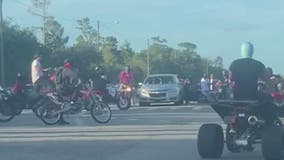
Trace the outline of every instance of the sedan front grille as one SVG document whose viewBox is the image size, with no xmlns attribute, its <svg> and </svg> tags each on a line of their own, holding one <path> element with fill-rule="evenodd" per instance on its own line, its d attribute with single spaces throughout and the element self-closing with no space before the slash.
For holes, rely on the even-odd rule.
<svg viewBox="0 0 284 160">
<path fill-rule="evenodd" d="M 166 97 L 166 93 L 150 93 L 150 95 L 149 93 L 150 97 Z"/>
</svg>

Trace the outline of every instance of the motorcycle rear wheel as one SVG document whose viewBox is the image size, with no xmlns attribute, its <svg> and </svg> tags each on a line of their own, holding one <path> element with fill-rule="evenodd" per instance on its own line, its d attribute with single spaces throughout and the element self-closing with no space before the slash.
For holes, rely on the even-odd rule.
<svg viewBox="0 0 284 160">
<path fill-rule="evenodd" d="M 11 121 L 15 116 L 15 114 L 9 115 L 5 115 L 1 113 L 0 114 L 0 122 L 3 123 Z"/>
<path fill-rule="evenodd" d="M 0 102 L 0 123 L 3 123 L 11 121 L 16 115 L 16 114 L 12 112 L 14 111 L 10 109 L 12 108 L 6 108 L 9 107 L 13 107 L 11 106 L 4 106 L 4 104 Z"/>
</svg>

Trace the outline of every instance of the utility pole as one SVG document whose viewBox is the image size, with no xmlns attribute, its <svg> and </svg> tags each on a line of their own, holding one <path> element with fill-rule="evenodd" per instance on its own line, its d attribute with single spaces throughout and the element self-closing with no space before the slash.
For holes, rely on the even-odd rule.
<svg viewBox="0 0 284 160">
<path fill-rule="evenodd" d="M 42 32 L 42 43 L 45 47 L 46 41 L 46 34 L 47 30 L 46 27 L 46 23 L 45 25 L 48 16 L 47 15 L 47 8 L 49 4 L 49 0 L 42 0 L 39 4 L 34 6 L 36 8 L 42 9 L 41 10 L 42 12 L 41 13 L 37 13 L 35 12 L 31 9 L 28 10 L 32 15 L 37 16 L 42 18 L 42 26 L 40 27 Z"/>
<path fill-rule="evenodd" d="M 150 43 L 148 38 L 147 40 L 147 74 L 149 77 L 150 73 Z"/>
<path fill-rule="evenodd" d="M 101 21 L 97 20 L 97 49 L 99 53 L 100 51 L 100 22 Z"/>
<path fill-rule="evenodd" d="M 208 77 L 209 75 L 209 58 L 206 58 L 206 73 Z"/>
<path fill-rule="evenodd" d="M 5 59 L 4 52 L 4 44 L 3 29 L 4 25 L 3 24 L 3 7 L 2 9 L 3 4 L 3 0 L 0 0 L 0 44 L 1 50 L 0 48 L 1 58 L 1 80 L 3 88 L 5 85 L 5 62 L 4 57 Z"/>
<path fill-rule="evenodd" d="M 46 41 L 46 35 L 45 37 L 46 33 L 46 26 L 45 26 L 47 15 L 46 17 L 47 13 L 46 15 L 47 5 L 47 1 L 45 0 L 43 0 L 43 18 L 42 16 L 43 20 L 43 24 L 42 28 L 43 30 L 42 34 L 43 38 L 43 44 L 45 47 Z"/>
</svg>

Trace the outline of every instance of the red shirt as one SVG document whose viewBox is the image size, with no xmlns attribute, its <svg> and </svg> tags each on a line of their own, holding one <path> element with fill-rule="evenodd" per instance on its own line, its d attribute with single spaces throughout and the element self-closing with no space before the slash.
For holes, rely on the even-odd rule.
<svg viewBox="0 0 284 160">
<path fill-rule="evenodd" d="M 121 71 L 120 78 L 120 83 L 125 84 L 130 84 L 134 81 L 133 74 L 130 72 L 123 71 L 122 73 Z"/>
</svg>

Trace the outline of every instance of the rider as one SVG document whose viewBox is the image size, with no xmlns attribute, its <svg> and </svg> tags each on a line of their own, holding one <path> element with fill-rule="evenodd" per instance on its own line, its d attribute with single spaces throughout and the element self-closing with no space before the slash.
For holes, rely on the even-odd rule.
<svg viewBox="0 0 284 160">
<path fill-rule="evenodd" d="M 266 71 L 267 76 L 270 80 L 270 83 L 266 84 L 269 85 L 268 92 L 270 93 L 278 91 L 280 91 L 281 95 L 282 94 L 282 90 L 283 78 L 279 75 L 275 75 L 273 72 L 272 68 L 268 67 L 267 66 Z"/>
<path fill-rule="evenodd" d="M 43 84 L 43 72 L 49 70 L 47 69 L 43 69 L 40 62 L 41 62 L 41 55 L 39 54 L 35 54 L 34 56 L 34 60 L 32 61 L 31 68 L 31 74 L 32 82 L 34 86 L 35 91 L 38 92 L 39 92 L 39 91 L 41 87 L 42 82 Z"/>
<path fill-rule="evenodd" d="M 15 83 L 11 90 L 11 92 L 15 95 L 20 95 L 22 92 L 24 88 L 24 82 L 23 77 L 21 73 L 19 73 L 18 72 L 16 81 Z"/>
<path fill-rule="evenodd" d="M 267 121 L 269 123 L 274 121 L 276 116 L 276 110 L 274 109 L 274 105 L 269 101 L 271 101 L 271 97 L 267 95 L 263 95 L 259 94 L 258 89 L 258 80 L 261 79 L 265 81 L 263 82 L 268 82 L 269 80 L 266 75 L 265 72 L 265 67 L 263 63 L 252 58 L 254 49 L 253 44 L 249 42 L 246 42 L 242 44 L 241 51 L 242 58 L 233 61 L 229 69 L 230 71 L 230 80 L 231 80 L 235 83 L 234 88 L 234 99 L 237 100 L 265 100 L 268 104 L 259 107 L 259 111 Z M 271 106 L 272 107 L 267 107 L 267 105 Z"/>
<path fill-rule="evenodd" d="M 202 94 L 204 95 L 207 100 L 209 97 L 210 92 L 209 85 L 209 80 L 207 74 L 203 74 L 203 75 L 200 81 L 200 85 Z"/>
<path fill-rule="evenodd" d="M 235 83 L 234 92 L 234 99 L 241 100 L 257 100 L 258 98 L 258 80 L 260 79 L 264 79 L 265 77 L 265 68 L 264 64 L 252 58 L 254 49 L 252 44 L 250 42 L 246 42 L 242 44 L 241 52 L 242 58 L 237 60 L 233 61 L 230 67 L 231 75 L 230 74 L 230 79 Z"/>
<path fill-rule="evenodd" d="M 104 97 L 103 95 L 103 101 L 107 101 L 108 94 L 107 85 L 109 83 L 110 83 L 105 74 L 102 67 L 101 66 L 97 66 L 95 69 L 95 74 L 93 78 L 93 85 L 95 89 L 103 93 Z"/>
<path fill-rule="evenodd" d="M 77 91 L 76 86 L 79 82 L 79 81 L 76 69 L 72 66 L 71 62 L 67 59 L 64 61 L 64 65 L 57 71 L 56 78 L 57 90 L 62 94 L 66 95 L 71 96 L 71 101 L 76 100 L 77 96 Z M 60 119 L 59 124 L 64 125 L 69 123 L 64 120 L 63 116 L 61 116 L 61 121 Z"/>
<path fill-rule="evenodd" d="M 122 84 L 121 86 L 122 88 L 122 85 L 128 85 L 132 87 L 133 87 L 134 83 L 134 77 L 132 73 L 129 65 L 125 67 L 125 71 L 124 69 L 120 74 L 120 83 Z"/>
<path fill-rule="evenodd" d="M 56 78 L 57 88 L 62 94 L 67 95 L 73 94 L 75 91 L 76 85 L 78 84 L 79 80 L 77 72 L 77 70 L 76 70 L 68 59 L 67 59 L 65 60 L 64 61 L 64 65 L 57 71 Z M 76 97 L 71 97 L 74 98 Z"/>
<path fill-rule="evenodd" d="M 218 87 L 216 88 L 221 89 L 220 96 L 220 98 L 225 99 L 230 98 L 229 95 L 230 82 L 229 77 L 229 72 L 227 70 L 223 70 L 222 73 L 222 77 L 220 81 L 219 79 L 215 85 L 215 87 Z"/>
</svg>

